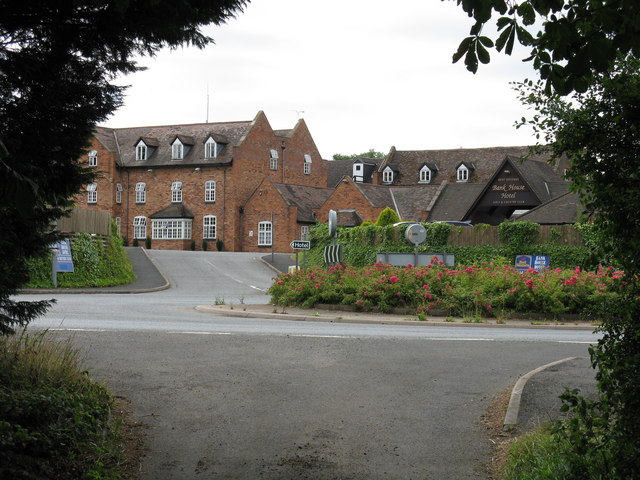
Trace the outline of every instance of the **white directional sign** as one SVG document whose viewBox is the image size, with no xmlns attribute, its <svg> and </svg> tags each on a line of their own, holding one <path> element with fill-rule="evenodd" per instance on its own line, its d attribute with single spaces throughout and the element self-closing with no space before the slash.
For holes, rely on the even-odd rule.
<svg viewBox="0 0 640 480">
<path fill-rule="evenodd" d="M 310 248 L 310 241 L 304 240 L 295 240 L 290 243 L 291 248 L 301 250 L 309 250 Z"/>
</svg>

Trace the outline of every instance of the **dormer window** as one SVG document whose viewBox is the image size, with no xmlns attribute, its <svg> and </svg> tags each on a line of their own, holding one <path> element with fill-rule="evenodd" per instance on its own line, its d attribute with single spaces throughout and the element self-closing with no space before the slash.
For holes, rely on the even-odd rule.
<svg viewBox="0 0 640 480">
<path fill-rule="evenodd" d="M 463 164 L 461 164 L 457 169 L 457 182 L 467 182 L 469 178 L 469 169 Z"/>
<path fill-rule="evenodd" d="M 308 176 L 311 172 L 311 168 L 312 160 L 310 155 L 305 153 L 304 158 L 304 168 L 303 173 Z"/>
<path fill-rule="evenodd" d="M 217 157 L 217 153 L 218 153 L 217 149 L 218 145 L 214 139 L 210 137 L 209 137 L 207 141 L 205 143 L 205 158 L 208 159 L 213 159 Z"/>
<path fill-rule="evenodd" d="M 144 141 L 140 140 L 136 147 L 136 161 L 142 161 L 147 160 L 147 146 L 144 142 Z"/>
<path fill-rule="evenodd" d="M 278 154 L 277 150 L 271 148 L 270 153 L 270 169 L 273 170 L 277 170 L 278 166 Z"/>
<path fill-rule="evenodd" d="M 88 165 L 91 167 L 96 167 L 98 163 L 98 154 L 96 150 L 93 150 L 88 153 Z"/>
<path fill-rule="evenodd" d="M 392 183 L 394 178 L 394 174 L 393 170 L 389 167 L 387 167 L 383 170 L 382 175 L 382 182 L 385 184 L 390 184 Z"/>
<path fill-rule="evenodd" d="M 353 172 L 352 177 L 355 182 L 363 182 L 363 164 L 358 162 L 353 164 Z"/>
<path fill-rule="evenodd" d="M 184 158 L 184 146 L 183 144 L 180 140 L 176 138 L 172 145 L 172 160 L 180 160 Z"/>
<path fill-rule="evenodd" d="M 426 165 L 421 168 L 421 169 L 419 173 L 419 183 L 430 183 L 432 179 L 432 173 L 431 169 L 427 166 Z"/>
<path fill-rule="evenodd" d="M 172 195 L 172 202 L 174 203 L 178 203 L 182 202 L 182 182 L 177 181 L 172 183 L 171 189 Z"/>
</svg>

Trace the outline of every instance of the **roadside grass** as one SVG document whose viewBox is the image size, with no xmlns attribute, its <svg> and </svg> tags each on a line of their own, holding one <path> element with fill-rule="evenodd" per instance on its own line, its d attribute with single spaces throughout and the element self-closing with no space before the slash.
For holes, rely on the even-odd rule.
<svg viewBox="0 0 640 480">
<path fill-rule="evenodd" d="M 15 479 L 66 479 L 116 480 L 124 477 L 124 459 L 119 436 L 120 420 L 113 420 L 111 413 L 113 397 L 104 386 L 93 381 L 83 369 L 79 353 L 69 343 L 51 340 L 46 332 L 31 334 L 24 333 L 0 338 L 0 478 Z"/>
<path fill-rule="evenodd" d="M 553 434 L 550 425 L 545 425 L 534 431 L 524 434 L 513 441 L 508 448 L 503 480 L 523 480 L 560 479 L 567 478 L 571 470 L 568 457 L 569 445 L 565 440 Z"/>
</svg>

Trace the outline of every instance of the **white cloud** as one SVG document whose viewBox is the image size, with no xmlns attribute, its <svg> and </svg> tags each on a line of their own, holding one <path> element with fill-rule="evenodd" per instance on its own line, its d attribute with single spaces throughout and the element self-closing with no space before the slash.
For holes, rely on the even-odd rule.
<svg viewBox="0 0 640 480">
<path fill-rule="evenodd" d="M 207 88 L 209 92 L 209 121 L 251 120 L 259 110 L 264 110 L 273 128 L 292 128 L 300 114 L 304 117 L 323 156 L 328 159 L 335 153 L 358 153 L 372 148 L 385 152 L 393 145 L 400 149 L 426 149 L 528 144 L 533 142 L 530 132 L 516 131 L 512 124 L 525 113 L 508 83 L 531 75 L 530 65 L 519 62 L 524 52 L 515 53 L 512 59 L 493 53 L 492 63 L 481 67 L 477 75 L 467 72 L 462 63 L 451 64 L 451 56 L 468 31 L 472 22 L 455 3 L 421 0 L 398 0 L 391 2 L 376 0 L 253 0 L 244 13 L 220 27 L 209 27 L 205 30 L 217 43 L 204 50 L 189 48 L 161 52 L 154 58 L 140 60 L 149 69 L 121 79 L 121 83 L 130 85 L 125 104 L 106 124 L 115 127 L 204 122 L 207 117 Z"/>
</svg>

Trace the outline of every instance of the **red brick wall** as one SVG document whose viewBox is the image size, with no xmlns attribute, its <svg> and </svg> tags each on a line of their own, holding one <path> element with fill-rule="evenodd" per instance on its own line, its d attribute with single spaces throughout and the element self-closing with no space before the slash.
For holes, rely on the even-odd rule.
<svg viewBox="0 0 640 480">
<path fill-rule="evenodd" d="M 147 216 L 147 235 L 152 236 L 152 224 L 150 216 L 171 204 L 171 184 L 175 181 L 182 182 L 183 204 L 195 215 L 192 226 L 192 237 L 198 250 L 202 249 L 203 215 L 215 215 L 217 219 L 217 238 L 222 240 L 226 251 L 262 251 L 265 247 L 257 247 L 257 219 L 239 213 L 265 177 L 281 184 L 283 177 L 283 154 L 280 143 L 285 140 L 284 165 L 284 178 L 287 183 L 322 187 L 326 186 L 327 169 L 304 121 L 300 120 L 288 137 L 276 136 L 265 115 L 260 113 L 241 145 L 233 147 L 233 164 L 227 167 L 202 167 L 196 171 L 195 167 L 178 167 L 126 168 L 116 167 L 116 152 L 110 152 L 94 138 L 91 148 L 98 151 L 98 169 L 105 172 L 97 179 L 98 203 L 88 205 L 86 191 L 76 197 L 76 204 L 80 207 L 105 211 L 121 219 L 121 234 L 126 238 L 129 245 L 133 244 L 133 221 L 136 216 Z M 271 211 L 276 213 L 275 247 L 278 252 L 290 251 L 289 243 L 300 236 L 295 210 L 286 205 L 274 190 L 279 200 L 268 206 L 269 220 Z M 183 241 L 154 239 L 151 244 L 154 249 L 184 249 Z M 214 180 L 216 184 L 216 203 L 205 203 L 204 187 L 206 180 Z M 147 192 L 145 204 L 135 204 L 135 187 L 138 182 L 145 182 Z M 277 170 L 270 170 L 270 149 L 276 149 L 279 157 Z M 312 159 L 310 175 L 304 175 L 304 154 L 309 154 Z M 115 203 L 116 183 L 121 183 L 123 188 L 121 205 Z M 209 240 L 209 250 L 215 250 L 215 240 Z M 264 215 L 265 211 L 256 211 L 253 215 Z M 250 231 L 254 231 L 254 237 L 248 237 Z"/>
<path fill-rule="evenodd" d="M 336 210 L 345 209 L 355 209 L 364 220 L 370 220 L 373 222 L 377 221 L 378 216 L 383 209 L 374 207 L 371 204 L 360 192 L 350 179 L 345 182 L 341 182 L 331 195 L 317 212 L 318 216 L 317 221 L 323 223 L 328 222 L 328 213 L 330 209 Z"/>
<path fill-rule="evenodd" d="M 272 250 L 271 246 L 258 246 L 258 223 L 264 221 L 273 222 L 273 251 L 280 253 L 293 251 L 290 246 L 291 241 L 299 238 L 299 227 L 297 223 L 297 208 L 289 206 L 283 199 L 270 181 L 265 179 L 256 190 L 246 204 L 242 216 L 243 229 L 242 246 L 243 251 L 268 253 Z"/>
</svg>

